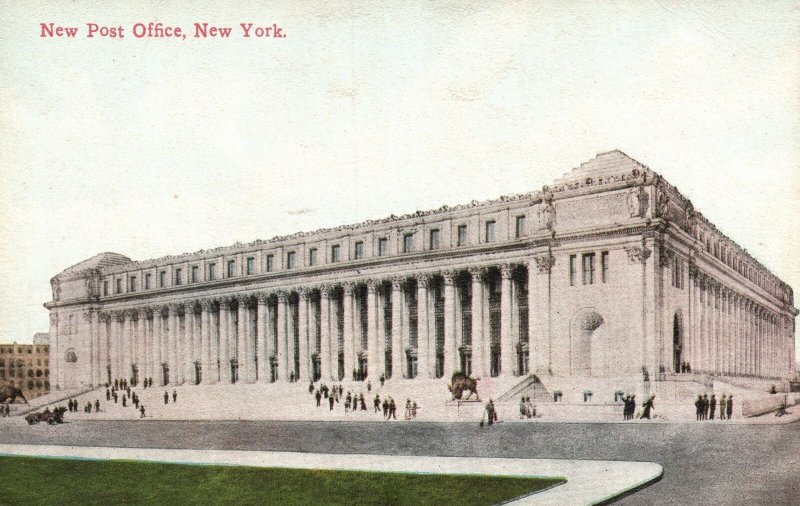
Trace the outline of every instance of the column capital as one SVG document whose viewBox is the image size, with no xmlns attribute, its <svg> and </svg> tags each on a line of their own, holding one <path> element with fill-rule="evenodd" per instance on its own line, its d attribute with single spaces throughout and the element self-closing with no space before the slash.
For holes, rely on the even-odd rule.
<svg viewBox="0 0 800 506">
<path fill-rule="evenodd" d="M 168 305 L 168 311 L 170 316 L 176 316 L 178 315 L 178 311 L 179 305 L 174 303 Z"/>
<path fill-rule="evenodd" d="M 89 322 L 91 321 L 93 311 L 91 310 L 87 311 L 86 310 L 83 314 L 83 317 L 84 321 Z"/>
<path fill-rule="evenodd" d="M 103 311 L 99 311 L 98 314 L 99 321 L 104 322 L 108 321 L 109 319 L 109 315 L 107 312 Z M 52 317 L 56 316 L 51 314 L 51 323 L 54 318 Z M 57 323 L 57 319 L 56 317 L 56 322 L 53 323 Z"/>
<path fill-rule="evenodd" d="M 695 279 L 698 277 L 699 271 L 697 266 L 694 262 L 690 260 L 689 265 L 689 275 L 691 279 Z"/>
<path fill-rule="evenodd" d="M 650 249 L 643 245 L 642 246 L 634 245 L 624 246 L 624 249 L 628 256 L 630 263 L 640 263 L 644 264 L 650 256 L 652 252 Z"/>
<path fill-rule="evenodd" d="M 122 311 L 123 317 L 126 320 L 132 320 L 135 311 L 129 308 Z"/>
<path fill-rule="evenodd" d="M 310 292 L 309 288 L 303 287 L 302 287 L 297 289 L 298 296 L 300 300 L 308 300 Z"/>
<path fill-rule="evenodd" d="M 185 314 L 186 313 L 193 313 L 195 308 L 197 304 L 197 301 L 193 300 L 189 301 L 183 302 Z"/>
<path fill-rule="evenodd" d="M 213 302 L 209 299 L 201 299 L 199 302 L 202 311 L 206 312 L 210 310 L 212 303 Z"/>
<path fill-rule="evenodd" d="M 271 295 L 267 292 L 259 292 L 256 294 L 257 300 L 259 305 L 266 305 L 270 296 Z"/>
<path fill-rule="evenodd" d="M 287 292 L 283 290 L 279 290 L 276 295 L 277 295 L 278 301 L 280 303 L 286 303 L 288 299 L 288 292 Z"/>
<path fill-rule="evenodd" d="M 372 294 L 376 293 L 379 283 L 374 279 L 366 279 L 366 284 L 368 292 Z"/>
<path fill-rule="evenodd" d="M 431 279 L 431 275 L 427 273 L 423 273 L 416 276 L 417 282 L 419 287 L 427 288 L 429 284 Z"/>
<path fill-rule="evenodd" d="M 391 279 L 393 289 L 397 289 L 398 290 L 402 288 L 406 281 L 406 277 L 404 276 L 393 276 Z"/>
<path fill-rule="evenodd" d="M 451 270 L 446 270 L 441 272 L 442 278 L 443 276 L 445 286 L 451 286 L 454 284 L 455 272 Z"/>
<path fill-rule="evenodd" d="M 330 292 L 332 287 L 329 285 L 320 285 L 319 288 L 321 298 L 328 299 L 330 296 Z"/>
<path fill-rule="evenodd" d="M 504 264 L 499 265 L 502 280 L 503 279 L 511 279 L 512 275 L 513 267 L 512 265 L 507 263 L 502 263 Z"/>
<path fill-rule="evenodd" d="M 139 319 L 142 320 L 147 319 L 149 311 L 149 307 L 139 307 L 141 308 L 137 308 L 138 316 Z"/>
<path fill-rule="evenodd" d="M 230 302 L 227 298 L 223 298 L 219 300 L 219 304 L 220 310 L 229 310 L 230 308 Z"/>
<path fill-rule="evenodd" d="M 342 283 L 342 285 L 343 291 L 346 296 L 352 296 L 354 291 L 355 283 L 351 281 L 346 281 Z"/>
<path fill-rule="evenodd" d="M 556 261 L 555 257 L 549 253 L 541 255 L 536 255 L 532 257 L 539 273 L 540 274 L 549 274 Z"/>
<path fill-rule="evenodd" d="M 674 251 L 662 245 L 659 250 L 659 262 L 661 267 L 669 267 L 670 263 L 674 257 Z"/>
<path fill-rule="evenodd" d="M 482 281 L 486 273 L 485 267 L 474 266 L 467 269 L 472 278 L 473 282 Z"/>
<path fill-rule="evenodd" d="M 247 305 L 250 300 L 252 296 L 251 294 L 240 294 L 235 294 L 235 298 L 239 304 L 243 304 Z"/>
<path fill-rule="evenodd" d="M 111 311 L 109 314 L 109 316 L 112 322 L 119 322 L 120 320 L 120 314 L 116 311 Z"/>
</svg>

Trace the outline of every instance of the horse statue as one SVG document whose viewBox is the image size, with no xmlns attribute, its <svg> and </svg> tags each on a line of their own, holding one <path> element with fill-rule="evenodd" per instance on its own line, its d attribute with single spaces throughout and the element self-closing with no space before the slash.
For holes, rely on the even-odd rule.
<svg viewBox="0 0 800 506">
<path fill-rule="evenodd" d="M 0 388 L 0 403 L 13 403 L 16 399 L 18 397 L 22 398 L 27 404 L 28 402 L 23 394 L 21 389 L 9 385 L 5 385 Z"/>
<path fill-rule="evenodd" d="M 477 383 L 480 378 L 471 378 L 462 372 L 455 372 L 452 376 L 450 385 L 448 383 L 448 388 L 452 395 L 452 400 L 462 400 L 463 392 L 468 391 L 469 393 L 464 400 L 469 399 L 474 393 L 477 400 L 480 400 L 477 389 Z"/>
</svg>

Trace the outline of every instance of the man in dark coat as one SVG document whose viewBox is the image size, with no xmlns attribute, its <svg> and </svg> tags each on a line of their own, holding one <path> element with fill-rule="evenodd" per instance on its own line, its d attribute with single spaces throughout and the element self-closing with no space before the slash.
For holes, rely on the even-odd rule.
<svg viewBox="0 0 800 506">
<path fill-rule="evenodd" d="M 167 391 L 165 391 L 164 394 L 164 403 L 165 405 L 168 404 L 169 400 L 169 395 Z"/>
<path fill-rule="evenodd" d="M 730 420 L 732 416 L 733 410 L 733 395 L 729 395 L 729 396 L 726 402 L 726 410 L 727 418 Z"/>
<path fill-rule="evenodd" d="M 642 414 L 640 418 L 650 419 L 651 415 L 650 416 L 651 411 L 654 407 L 654 403 L 655 393 L 651 397 L 645 401 L 642 406 L 643 410 Z"/>
<path fill-rule="evenodd" d="M 333 396 L 332 395 L 328 397 L 329 405 L 329 410 L 333 410 L 334 404 L 335 401 Z"/>
<path fill-rule="evenodd" d="M 95 408 L 95 412 L 99 412 L 100 410 L 100 404 L 99 399 L 97 399 L 94 406 Z"/>
<path fill-rule="evenodd" d="M 709 404 L 708 395 L 704 393 L 703 398 L 703 413 L 702 420 L 708 420 Z"/>
<path fill-rule="evenodd" d="M 319 389 L 317 389 L 315 394 L 316 404 L 317 407 L 320 407 L 322 395 Z"/>
<path fill-rule="evenodd" d="M 716 405 L 716 401 L 715 394 L 712 393 L 711 397 L 709 401 L 710 413 L 710 419 L 714 421 L 715 415 Z"/>
<path fill-rule="evenodd" d="M 698 398 L 695 402 L 696 410 L 696 420 L 699 421 L 702 419 L 703 404 L 703 400 L 701 395 L 698 394 Z"/>
</svg>

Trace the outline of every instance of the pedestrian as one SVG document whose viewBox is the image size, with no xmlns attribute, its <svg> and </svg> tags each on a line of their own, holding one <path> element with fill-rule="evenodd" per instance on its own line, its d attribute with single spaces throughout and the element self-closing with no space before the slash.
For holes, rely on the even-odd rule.
<svg viewBox="0 0 800 506">
<path fill-rule="evenodd" d="M 640 418 L 646 418 L 649 420 L 651 416 L 650 414 L 652 409 L 654 408 L 654 403 L 655 393 L 651 397 L 643 403 L 643 410 L 642 414 Z"/>
<path fill-rule="evenodd" d="M 412 410 L 411 415 L 412 413 L 412 419 L 415 419 L 417 415 L 417 409 L 418 407 L 416 401 L 413 401 L 412 404 Z"/>
<path fill-rule="evenodd" d="M 110 401 L 111 393 L 109 389 L 107 387 L 106 390 L 106 397 L 107 401 Z"/>
<path fill-rule="evenodd" d="M 140 413 L 140 418 L 144 418 L 145 416 L 145 406 L 142 404 L 139 409 Z"/>
<path fill-rule="evenodd" d="M 100 403 L 99 399 L 96 399 L 95 404 L 95 412 L 99 412 L 100 410 Z"/>
<path fill-rule="evenodd" d="M 519 409 L 519 416 L 520 420 L 523 420 L 527 415 L 527 407 L 526 400 L 524 396 L 522 396 L 520 400 Z"/>
<path fill-rule="evenodd" d="M 127 398 L 124 394 L 122 397 L 122 407 L 126 407 L 127 406 L 126 401 Z"/>
<path fill-rule="evenodd" d="M 698 394 L 698 398 L 695 402 L 696 412 L 696 418 L 697 422 L 702 420 L 703 402 L 702 395 Z"/>
<path fill-rule="evenodd" d="M 177 391 L 174 389 L 172 394 L 173 402 L 174 403 L 176 402 L 177 398 Z"/>
<path fill-rule="evenodd" d="M 360 407 L 362 411 L 366 411 L 367 409 L 363 392 L 361 394 L 360 392 L 359 399 Z"/>
<path fill-rule="evenodd" d="M 633 419 L 635 415 L 636 409 L 636 404 L 635 399 L 636 395 L 632 394 L 630 397 L 629 415 L 629 419 Z"/>
<path fill-rule="evenodd" d="M 706 420 L 708 419 L 709 407 L 709 402 L 708 395 L 704 393 L 703 398 L 703 415 L 702 419 Z"/>
<path fill-rule="evenodd" d="M 319 389 L 317 389 L 315 394 L 316 404 L 317 407 L 320 407 L 322 395 Z"/>
<path fill-rule="evenodd" d="M 312 379 L 309 384 L 308 390 L 309 394 L 313 394 L 314 392 L 314 383 Z"/>
<path fill-rule="evenodd" d="M 715 415 L 716 405 L 716 401 L 715 394 L 712 393 L 710 400 L 710 419 L 714 421 Z"/>
<path fill-rule="evenodd" d="M 329 396 L 328 399 L 330 408 L 329 408 L 332 412 L 334 405 L 334 398 L 333 396 Z"/>
<path fill-rule="evenodd" d="M 485 407 L 485 413 L 487 420 L 488 426 L 492 426 L 495 420 L 495 414 L 494 405 L 492 399 L 490 398 Z M 480 424 L 483 425 L 483 419 Z"/>
<path fill-rule="evenodd" d="M 165 405 L 168 404 L 169 400 L 169 395 L 167 391 L 165 391 L 164 394 L 164 403 Z"/>
<path fill-rule="evenodd" d="M 368 393 L 371 392 L 371 383 L 368 379 L 367 386 Z"/>
<path fill-rule="evenodd" d="M 383 387 L 385 382 L 385 375 L 383 374 L 382 373 L 379 380 L 380 380 L 381 387 Z"/>
<path fill-rule="evenodd" d="M 376 394 L 373 404 L 374 408 L 374 413 L 379 412 L 381 409 L 381 403 L 380 398 L 378 394 Z"/>
<path fill-rule="evenodd" d="M 396 414 L 397 408 L 396 404 L 393 398 L 391 396 L 389 399 L 389 411 L 391 418 L 397 420 Z"/>
<path fill-rule="evenodd" d="M 733 408 L 733 395 L 729 395 L 727 401 L 726 410 L 727 418 L 730 420 L 732 416 Z"/>
<path fill-rule="evenodd" d="M 725 418 L 726 404 L 726 396 L 727 395 L 723 394 L 719 401 L 719 416 L 720 420 L 724 420 Z"/>
<path fill-rule="evenodd" d="M 404 419 L 406 420 L 410 420 L 411 418 L 411 401 L 412 400 L 408 399 L 407 400 L 405 407 Z"/>
</svg>

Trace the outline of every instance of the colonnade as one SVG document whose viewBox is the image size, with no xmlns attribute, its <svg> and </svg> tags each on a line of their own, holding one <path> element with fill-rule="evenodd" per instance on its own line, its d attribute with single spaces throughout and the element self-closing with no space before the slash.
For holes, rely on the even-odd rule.
<svg viewBox="0 0 800 506">
<path fill-rule="evenodd" d="M 528 339 L 528 267 L 523 263 L 475 267 L 379 279 L 371 278 L 316 285 L 221 295 L 111 310 L 93 310 L 86 313 L 87 333 L 91 337 L 92 382 L 99 385 L 117 378 L 141 381 L 149 377 L 158 385 L 271 382 L 316 379 L 337 380 L 347 378 L 411 377 L 438 378 L 461 369 L 475 376 L 526 374 L 529 366 Z"/>
<path fill-rule="evenodd" d="M 770 310 L 751 299 L 731 290 L 709 276 L 693 269 L 690 292 L 691 330 L 688 335 L 686 360 L 690 363 L 693 371 L 725 375 L 768 378 L 777 379 L 791 374 L 794 354 L 793 341 L 794 334 L 790 327 L 791 321 Z"/>
</svg>

